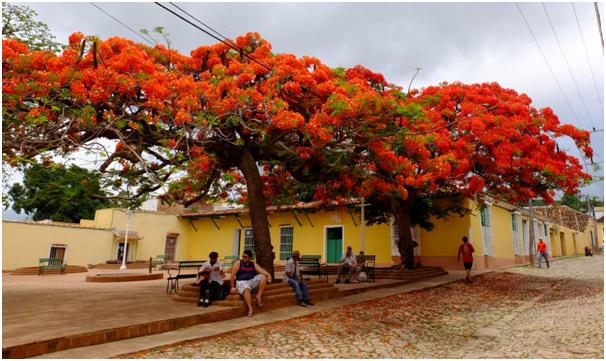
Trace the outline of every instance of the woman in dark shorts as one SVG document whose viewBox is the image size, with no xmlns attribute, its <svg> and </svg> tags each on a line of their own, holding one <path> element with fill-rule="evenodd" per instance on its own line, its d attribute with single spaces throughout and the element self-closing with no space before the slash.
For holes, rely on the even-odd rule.
<svg viewBox="0 0 606 361">
<path fill-rule="evenodd" d="M 471 282 L 470 276 L 470 272 L 473 265 L 473 252 L 475 251 L 472 245 L 468 241 L 467 237 L 462 237 L 463 243 L 459 246 L 458 255 L 458 260 L 460 260 L 462 254 L 463 256 L 463 261 L 464 267 L 466 271 L 466 277 L 465 282 Z"/>
</svg>

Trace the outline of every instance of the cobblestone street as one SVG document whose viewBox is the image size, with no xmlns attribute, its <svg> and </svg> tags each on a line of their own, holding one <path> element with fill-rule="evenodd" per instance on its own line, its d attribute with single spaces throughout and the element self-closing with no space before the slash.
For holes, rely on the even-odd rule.
<svg viewBox="0 0 606 361">
<path fill-rule="evenodd" d="M 554 261 L 550 269 L 543 268 L 517 267 L 478 276 L 471 285 L 461 281 L 434 288 L 387 297 L 310 315 L 302 318 L 292 319 L 172 346 L 167 346 L 127 355 L 134 358 L 603 358 L 604 337 L 603 256 L 590 257 L 576 257 Z"/>
</svg>

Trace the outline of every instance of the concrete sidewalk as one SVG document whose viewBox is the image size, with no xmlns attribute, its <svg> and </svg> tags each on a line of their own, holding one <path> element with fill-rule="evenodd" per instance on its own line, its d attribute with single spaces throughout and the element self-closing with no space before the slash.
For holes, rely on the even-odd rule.
<svg viewBox="0 0 606 361">
<path fill-rule="evenodd" d="M 230 320 L 202 324 L 169 332 L 79 348 L 41 355 L 37 358 L 108 358 L 161 346 L 168 345 L 185 341 L 213 336 L 234 331 L 234 330 L 272 323 L 278 321 L 301 317 L 346 305 L 358 303 L 397 294 L 438 286 L 462 279 L 464 275 L 464 271 L 451 271 L 448 275 L 443 276 L 390 288 L 385 288 L 357 294 L 341 298 L 318 302 L 315 306 L 305 308 L 298 306 L 292 306 L 260 313 L 251 318 L 246 317 Z M 478 271 L 473 274 L 477 275 L 491 271 Z"/>
</svg>

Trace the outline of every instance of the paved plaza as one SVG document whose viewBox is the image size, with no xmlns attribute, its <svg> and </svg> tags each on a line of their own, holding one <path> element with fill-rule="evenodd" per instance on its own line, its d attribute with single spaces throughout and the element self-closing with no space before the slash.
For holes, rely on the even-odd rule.
<svg viewBox="0 0 606 361">
<path fill-rule="evenodd" d="M 459 281 L 431 288 L 385 296 L 281 321 L 263 325 L 232 329 L 230 333 L 129 354 L 134 358 L 600 358 L 604 358 L 604 337 L 603 256 L 566 258 L 553 262 L 551 268 L 515 267 L 481 275 L 470 284 Z"/>
</svg>

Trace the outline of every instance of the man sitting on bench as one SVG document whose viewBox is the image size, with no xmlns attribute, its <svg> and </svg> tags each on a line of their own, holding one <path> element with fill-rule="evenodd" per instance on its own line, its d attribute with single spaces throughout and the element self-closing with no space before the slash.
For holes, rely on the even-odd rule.
<svg viewBox="0 0 606 361">
<path fill-rule="evenodd" d="M 225 274 L 222 268 L 222 263 L 218 261 L 218 253 L 214 251 L 209 253 L 209 260 L 200 267 L 198 273 L 196 280 L 196 284 L 200 284 L 200 299 L 197 306 L 209 307 L 213 299 L 218 299 L 217 295 L 221 294 Z"/>
<path fill-rule="evenodd" d="M 300 256 L 300 252 L 296 249 L 292 254 L 291 258 L 287 261 L 285 267 L 284 282 L 286 282 L 294 289 L 298 303 L 301 307 L 307 307 L 307 305 L 313 305 L 310 299 L 309 292 L 307 285 L 304 281 L 301 276 L 301 266 L 299 260 Z"/>
<path fill-rule="evenodd" d="M 352 247 L 348 245 L 346 253 L 342 257 L 339 263 L 337 274 L 337 278 L 336 282 L 337 284 L 341 282 L 341 277 L 346 274 L 347 276 L 345 283 L 350 283 L 352 278 L 353 274 L 354 267 L 356 263 L 356 258 L 352 251 Z"/>
<path fill-rule="evenodd" d="M 359 277 L 361 273 L 364 269 L 366 261 L 364 252 L 360 251 L 358 256 L 356 256 L 356 264 L 354 267 L 350 281 L 350 282 L 354 283 L 358 283 L 359 281 Z"/>
<path fill-rule="evenodd" d="M 238 293 L 243 296 L 248 310 L 248 315 L 249 317 L 253 316 L 252 298 L 251 293 L 254 290 L 258 288 L 258 292 L 256 298 L 257 305 L 262 308 L 262 296 L 266 283 L 271 283 L 271 275 L 266 271 L 252 261 L 252 252 L 249 250 L 245 250 L 242 255 L 242 259 L 235 262 L 231 271 L 231 278 L 230 282 L 231 286 L 231 293 L 234 294 Z"/>
</svg>

